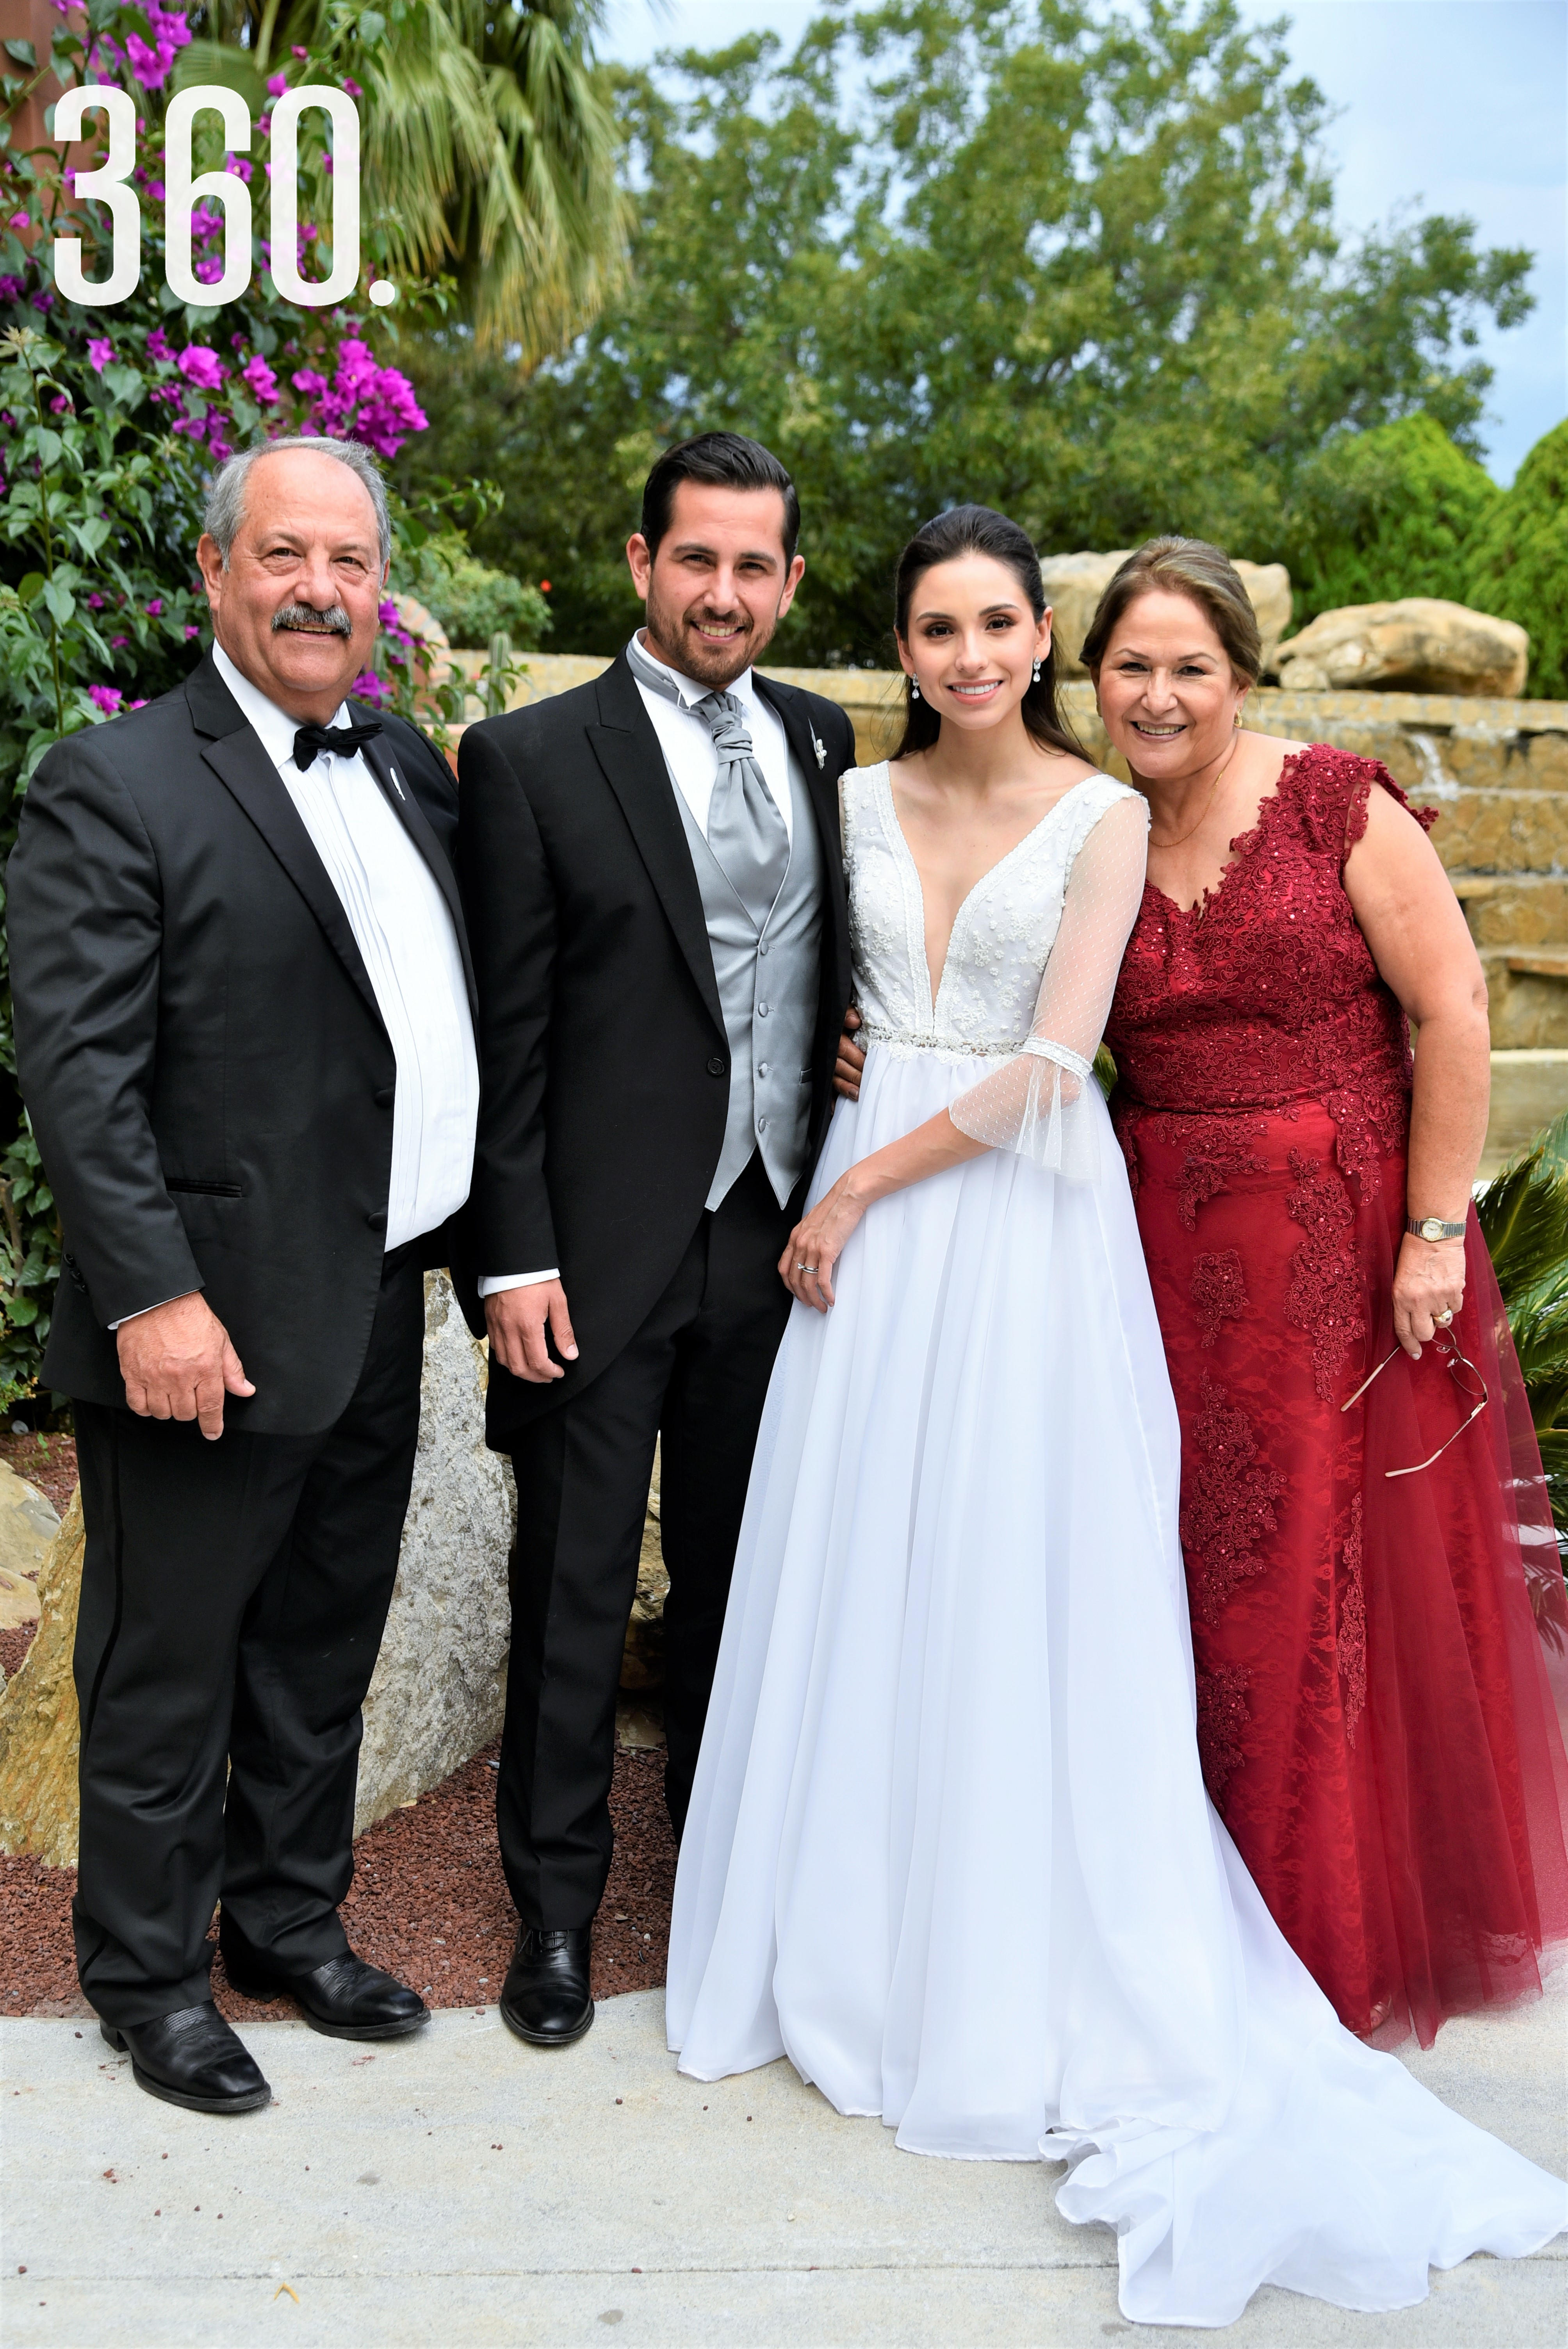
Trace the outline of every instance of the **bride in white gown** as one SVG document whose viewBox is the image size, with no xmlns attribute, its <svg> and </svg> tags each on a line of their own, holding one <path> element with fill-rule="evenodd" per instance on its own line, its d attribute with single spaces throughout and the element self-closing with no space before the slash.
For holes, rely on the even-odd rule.
<svg viewBox="0 0 1568 2349">
<path fill-rule="evenodd" d="M 844 840 L 866 1065 L 858 1104 L 841 1101 L 787 1264 L 796 1298 L 764 1415 L 675 1898 L 665 2011 L 682 2072 L 708 2080 L 787 2056 L 843 2113 L 881 2116 L 917 2153 L 1068 2163 L 1057 2199 L 1066 2217 L 1118 2230 L 1123 2313 L 1148 2322 L 1225 2324 L 1264 2281 L 1369 2311 L 1424 2298 L 1429 2264 L 1533 2251 L 1568 2224 L 1568 2188 L 1436 2103 L 1398 2063 L 1350 2037 L 1274 1924 L 1202 1787 L 1178 1521 L 1178 1427 L 1124 1166 L 1090 1068 L 1142 885 L 1148 820 L 1142 798 L 1070 757 L 1052 726 L 1048 619 L 1029 542 L 1001 518 L 970 507 L 926 526 L 900 566 L 899 636 L 943 751 L 844 777 Z"/>
</svg>

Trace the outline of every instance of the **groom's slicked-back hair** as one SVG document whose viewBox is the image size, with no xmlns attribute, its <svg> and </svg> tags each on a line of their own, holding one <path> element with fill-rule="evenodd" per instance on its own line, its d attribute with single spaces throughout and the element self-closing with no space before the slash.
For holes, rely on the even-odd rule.
<svg viewBox="0 0 1568 2349">
<path fill-rule="evenodd" d="M 783 546 L 787 564 L 793 560 L 799 533 L 799 507 L 797 491 L 786 468 L 762 444 L 733 431 L 717 430 L 696 436 L 664 452 L 652 470 L 645 485 L 640 532 L 652 555 L 669 529 L 676 490 L 682 480 L 744 490 L 774 490 L 781 495 L 784 508 Z"/>
</svg>

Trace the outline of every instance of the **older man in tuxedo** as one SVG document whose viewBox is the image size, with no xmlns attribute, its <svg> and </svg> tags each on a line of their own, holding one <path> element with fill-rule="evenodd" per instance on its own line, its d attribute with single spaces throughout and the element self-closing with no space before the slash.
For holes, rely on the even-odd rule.
<svg viewBox="0 0 1568 2349">
<path fill-rule="evenodd" d="M 469 1193 L 478 1094 L 470 968 L 452 865 L 457 796 L 447 767 L 414 727 L 345 698 L 371 659 L 390 545 L 386 494 L 370 458 L 349 443 L 294 439 L 233 457 L 214 478 L 199 554 L 216 642 L 182 686 L 144 709 L 56 745 L 30 785 L 8 877 L 19 1078 L 62 1215 L 67 1255 L 43 1376 L 74 1398 L 87 1540 L 75 1668 L 81 1718 L 81 1837 L 74 1934 L 82 1988 L 150 2094 L 201 2113 L 246 2112 L 269 2100 L 262 2072 L 211 2002 L 209 1923 L 222 1897 L 221 1944 L 231 1980 L 262 1998 L 291 1993 L 315 2028 L 354 2040 L 395 2036 L 428 2020 L 418 1996 L 350 1952 L 337 1908 L 348 1887 L 361 1710 L 390 1601 L 418 1435 L 425 1266 L 447 1260 L 444 1227 Z"/>
</svg>

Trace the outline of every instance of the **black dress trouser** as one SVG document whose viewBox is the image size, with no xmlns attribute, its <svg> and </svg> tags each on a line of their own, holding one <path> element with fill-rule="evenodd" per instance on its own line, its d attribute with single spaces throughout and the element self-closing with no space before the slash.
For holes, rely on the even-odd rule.
<svg viewBox="0 0 1568 2349">
<path fill-rule="evenodd" d="M 207 2000 L 211 1947 L 206 1938 L 218 1899 L 251 1944 L 286 1971 L 310 1971 L 346 1948 L 337 1907 L 349 1888 L 361 1713 L 393 1589 L 418 1432 L 424 1279 L 413 1247 L 387 1258 L 365 1363 L 349 1405 L 333 1426 L 313 1436 L 252 1434 L 232 1427 L 210 1443 L 193 1423 L 160 1422 L 89 1402 L 75 1407 L 87 1542 L 74 1667 L 81 1721 L 81 1840 L 74 1926 L 79 1981 L 94 2009 L 114 2025 L 136 2024 Z"/>
<path fill-rule="evenodd" d="M 760 1413 L 790 1302 L 776 1268 L 791 1226 L 756 1155 L 717 1210 L 705 1213 L 674 1277 L 635 1335 L 587 1388 L 532 1423 L 512 1445 L 520 1506 L 511 1658 L 498 1798 L 498 1830 L 508 1884 L 523 1924 L 552 1930 L 590 1923 L 603 1897 L 614 1844 L 607 1800 L 614 1769 L 616 1695 L 656 1439 L 661 1439 L 661 1539 L 671 1583 L 665 1613 L 666 1799 L 677 1838 L 685 1823 L 714 1671 Z"/>
</svg>

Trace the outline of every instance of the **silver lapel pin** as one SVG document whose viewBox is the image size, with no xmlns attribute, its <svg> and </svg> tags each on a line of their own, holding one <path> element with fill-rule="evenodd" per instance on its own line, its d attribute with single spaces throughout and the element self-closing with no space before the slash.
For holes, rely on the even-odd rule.
<svg viewBox="0 0 1568 2349">
<path fill-rule="evenodd" d="M 811 739 L 817 763 L 820 771 L 825 767 L 826 756 L 825 746 L 813 731 Z"/>
</svg>

